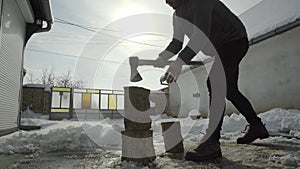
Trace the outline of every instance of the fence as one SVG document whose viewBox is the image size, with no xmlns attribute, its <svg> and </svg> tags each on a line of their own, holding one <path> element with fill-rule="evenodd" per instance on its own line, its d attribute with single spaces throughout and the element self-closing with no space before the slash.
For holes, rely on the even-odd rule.
<svg viewBox="0 0 300 169">
<path fill-rule="evenodd" d="M 107 117 L 112 118 L 121 118 L 124 111 L 124 92 L 117 90 L 92 89 L 83 89 L 65 88 L 61 88 L 54 87 L 52 90 L 52 103 L 50 117 L 51 120 L 60 120 L 65 118 L 68 119 L 74 118 L 75 119 L 102 119 Z"/>
</svg>

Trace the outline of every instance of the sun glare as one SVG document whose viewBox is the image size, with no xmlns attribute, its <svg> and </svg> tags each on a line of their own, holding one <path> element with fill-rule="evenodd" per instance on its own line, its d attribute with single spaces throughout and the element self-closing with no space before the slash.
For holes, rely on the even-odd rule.
<svg viewBox="0 0 300 169">
<path fill-rule="evenodd" d="M 124 5 L 115 10 L 113 19 L 115 20 L 120 19 L 124 17 L 127 17 L 133 15 L 147 13 L 148 9 L 144 6 L 137 4 L 124 4 Z"/>
</svg>

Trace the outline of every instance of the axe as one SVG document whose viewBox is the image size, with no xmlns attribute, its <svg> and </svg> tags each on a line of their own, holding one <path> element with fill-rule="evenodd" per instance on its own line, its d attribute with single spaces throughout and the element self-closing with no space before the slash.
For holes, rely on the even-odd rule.
<svg viewBox="0 0 300 169">
<path fill-rule="evenodd" d="M 154 60 L 144 60 L 137 58 L 139 57 L 134 56 L 132 57 L 130 57 L 129 60 L 131 71 L 130 81 L 133 82 L 138 82 L 142 80 L 142 78 L 137 69 L 139 65 L 140 66 L 144 66 L 149 65 L 147 66 L 152 66 L 157 62 Z M 204 61 L 192 61 L 187 65 L 203 65 L 213 60 L 214 59 L 208 59 Z M 166 61 L 166 65 L 169 65 L 175 61 Z"/>
</svg>

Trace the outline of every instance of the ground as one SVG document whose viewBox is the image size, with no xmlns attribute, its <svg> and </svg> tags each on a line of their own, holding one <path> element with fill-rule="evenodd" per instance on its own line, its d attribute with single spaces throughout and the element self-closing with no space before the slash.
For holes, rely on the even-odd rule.
<svg viewBox="0 0 300 169">
<path fill-rule="evenodd" d="M 259 115 L 266 124 L 268 130 L 275 131 L 275 135 L 267 139 L 261 140 L 257 140 L 253 143 L 249 145 L 239 145 L 235 143 L 236 138 L 243 135 L 242 131 L 246 123 L 241 115 L 234 114 L 224 118 L 223 129 L 221 143 L 223 158 L 200 163 L 193 162 L 184 160 L 183 154 L 179 155 L 165 154 L 164 145 L 160 123 L 162 118 L 152 123 L 152 127 L 154 135 L 153 140 L 157 156 L 155 161 L 145 166 L 142 166 L 135 163 L 121 161 L 121 138 L 120 131 L 123 127 L 123 120 L 114 120 L 106 119 L 99 121 L 81 121 L 81 122 L 69 120 L 57 121 L 52 121 L 41 119 L 26 118 L 22 120 L 23 125 L 40 125 L 42 130 L 26 131 L 19 131 L 9 135 L 0 138 L 0 168 L 15 169 L 86 169 L 119 168 L 160 168 L 164 169 L 183 168 L 210 168 L 208 169 L 221 168 L 230 169 L 235 168 L 239 169 L 248 168 L 276 168 L 280 169 L 284 168 L 289 169 L 300 168 L 300 142 L 299 138 L 300 120 L 300 110 L 291 110 L 275 109 Z M 207 119 L 199 119 L 194 121 L 190 119 L 181 121 L 181 131 L 184 136 L 184 141 L 185 151 L 189 151 L 196 147 L 199 143 L 207 126 Z M 278 136 L 279 133 L 285 132 L 284 136 Z"/>
<path fill-rule="evenodd" d="M 257 141 L 250 145 L 238 145 L 231 141 L 222 140 L 222 144 L 223 158 L 200 163 L 191 162 L 183 159 L 182 155 L 177 155 L 163 154 L 157 157 L 157 158 L 153 163 L 148 166 L 145 166 L 144 168 L 159 168 L 165 169 L 180 168 L 200 168 L 215 169 L 219 168 L 228 169 L 259 168 L 276 168 L 280 169 L 285 168 L 291 168 L 291 169 L 299 167 L 299 162 L 300 145 L 299 143 L 284 141 Z M 35 154 L 21 155 L 1 156 L 1 168 L 16 169 L 20 168 L 25 169 L 63 169 L 65 168 L 84 169 L 91 168 L 89 169 L 114 168 L 143 168 L 142 166 L 131 163 L 121 162 L 119 151 L 105 150 L 98 149 L 97 152 L 61 152 L 41 154 L 37 153 Z M 293 160 L 289 155 L 293 154 L 298 149 L 298 160 Z M 192 148 L 195 145 L 187 145 L 186 149 Z"/>
</svg>

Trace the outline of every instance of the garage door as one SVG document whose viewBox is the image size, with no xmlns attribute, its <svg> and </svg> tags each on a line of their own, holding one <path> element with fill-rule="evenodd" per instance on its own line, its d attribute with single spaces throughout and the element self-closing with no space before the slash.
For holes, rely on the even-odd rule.
<svg viewBox="0 0 300 169">
<path fill-rule="evenodd" d="M 21 76 L 22 62 L 24 42 L 25 32 L 25 23 L 24 18 L 15 0 L 0 0 L 1 8 L 1 30 L 0 34 L 1 39 L 0 54 L 0 135 L 5 134 L 5 132 L 10 131 L 16 129 L 17 125 L 17 119 L 20 106 L 19 95 L 20 97 Z"/>
</svg>

